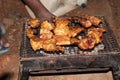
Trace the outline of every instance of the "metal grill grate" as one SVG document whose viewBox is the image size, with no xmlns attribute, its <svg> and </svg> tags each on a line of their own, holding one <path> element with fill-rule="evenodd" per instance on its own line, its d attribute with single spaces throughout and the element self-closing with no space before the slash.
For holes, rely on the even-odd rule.
<svg viewBox="0 0 120 80">
<path fill-rule="evenodd" d="M 33 51 L 29 43 L 29 39 L 26 37 L 25 30 L 26 25 L 24 25 L 21 44 L 21 49 L 20 56 L 23 58 L 36 57 L 51 56 L 57 56 L 72 55 L 79 55 L 78 53 L 82 52 L 86 55 L 99 54 L 107 54 L 112 53 L 116 52 L 114 53 L 120 52 L 120 49 L 114 35 L 113 34 L 113 33 L 109 26 L 105 20 L 104 17 L 100 17 L 102 20 L 102 24 L 101 22 L 100 26 L 105 28 L 107 32 L 103 34 L 102 43 L 98 45 L 93 49 L 95 50 L 89 51 L 82 51 L 76 46 L 66 46 L 65 49 L 64 54 L 60 52 L 48 52 L 41 50 L 39 50 L 35 52 Z"/>
</svg>

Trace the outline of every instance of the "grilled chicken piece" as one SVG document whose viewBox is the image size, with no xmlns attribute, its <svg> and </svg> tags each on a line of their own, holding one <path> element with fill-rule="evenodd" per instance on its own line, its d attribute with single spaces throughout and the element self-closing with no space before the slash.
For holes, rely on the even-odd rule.
<svg viewBox="0 0 120 80">
<path fill-rule="evenodd" d="M 85 29 L 83 28 L 82 28 L 79 26 L 73 26 L 71 27 L 70 28 L 69 37 L 75 37 L 81 32 Z"/>
<path fill-rule="evenodd" d="M 65 48 L 64 46 L 58 46 L 57 44 L 56 49 L 56 51 L 59 51 L 64 52 Z"/>
<path fill-rule="evenodd" d="M 92 26 L 92 25 L 91 21 L 85 18 L 80 18 L 79 21 L 82 26 L 86 28 L 88 28 Z"/>
<path fill-rule="evenodd" d="M 80 19 L 80 23 L 86 28 L 90 27 L 92 25 L 98 26 L 100 23 L 101 22 L 103 21 L 99 18 L 95 16 L 85 15 L 81 17 L 83 18 Z"/>
<path fill-rule="evenodd" d="M 55 35 L 63 35 L 67 36 L 68 35 L 70 31 L 69 32 L 69 27 L 68 26 L 69 20 L 62 18 L 58 19 L 56 21 L 56 28 L 54 30 Z"/>
<path fill-rule="evenodd" d="M 52 39 L 46 40 L 44 40 L 42 47 L 45 51 L 62 51 L 63 52 L 64 51 L 64 47 L 62 46 L 58 46 L 56 45 L 56 41 L 53 37 Z"/>
<path fill-rule="evenodd" d="M 69 19 L 65 18 L 57 18 L 55 22 L 56 26 L 63 25 L 68 25 L 69 21 Z"/>
<path fill-rule="evenodd" d="M 90 49 L 94 48 L 95 45 L 101 42 L 101 37 L 103 33 L 104 31 L 105 33 L 105 29 L 103 28 L 92 28 L 88 29 L 86 37 L 85 37 L 81 39 L 80 38 L 80 42 L 78 44 L 79 47 L 84 50 Z"/>
<path fill-rule="evenodd" d="M 56 27 L 55 26 L 53 23 L 49 22 L 46 20 L 42 22 L 40 27 L 43 29 L 52 30 Z"/>
<path fill-rule="evenodd" d="M 88 28 L 87 35 L 88 36 L 95 39 L 96 40 L 96 44 L 100 43 L 101 41 L 101 37 L 103 33 L 103 32 L 107 31 L 103 28 L 90 28 L 89 30 Z"/>
<path fill-rule="evenodd" d="M 53 35 L 53 34 L 50 30 L 42 28 L 40 30 L 40 38 L 44 40 L 49 39 L 51 39 Z"/>
<path fill-rule="evenodd" d="M 70 21 L 71 19 L 74 23 L 78 23 L 82 25 L 82 27 L 87 28 L 91 27 L 92 25 L 91 21 L 85 17 L 81 16 L 83 17 L 71 17 Z"/>
<path fill-rule="evenodd" d="M 54 39 L 43 40 L 35 36 L 33 37 L 31 37 L 30 40 L 30 44 L 33 50 L 35 51 L 39 49 L 42 49 L 46 51 L 62 51 L 63 52 L 64 51 L 64 47 L 62 46 L 56 46 L 56 40 Z"/>
<path fill-rule="evenodd" d="M 49 40 L 44 40 L 42 47 L 44 50 L 49 51 L 55 51 L 56 49 L 56 40 L 54 39 L 47 39 Z"/>
<path fill-rule="evenodd" d="M 72 44 L 78 44 L 79 42 L 80 41 L 76 38 L 70 38 L 71 45 Z"/>
<path fill-rule="evenodd" d="M 31 25 L 31 28 L 36 28 L 40 26 L 40 20 L 36 19 L 32 19 L 34 18 L 30 19 L 27 21 L 27 23 L 30 27 Z"/>
<path fill-rule="evenodd" d="M 27 28 L 25 29 L 27 37 L 30 38 L 36 35 L 33 35 L 38 31 L 35 29 Z"/>
<path fill-rule="evenodd" d="M 53 35 L 54 34 L 50 31 L 52 30 L 56 27 L 55 26 L 54 24 L 49 22 L 46 20 L 42 22 L 40 28 L 41 26 L 40 33 L 40 38 L 46 40 L 47 39 L 51 39 Z"/>
<path fill-rule="evenodd" d="M 35 51 L 42 48 L 43 42 L 44 41 L 36 36 L 30 38 L 30 43 L 33 50 Z"/>
<path fill-rule="evenodd" d="M 88 29 L 87 33 L 88 35 L 92 33 L 97 33 L 99 37 L 100 36 L 101 37 L 102 36 L 105 31 L 106 33 L 106 30 L 105 29 L 101 27 L 102 28 L 92 28 Z"/>
<path fill-rule="evenodd" d="M 96 42 L 94 38 L 86 37 L 83 38 L 79 41 L 78 46 L 80 49 L 87 50 L 94 48 L 95 44 L 95 42 Z"/>
<path fill-rule="evenodd" d="M 98 26 L 102 20 L 100 18 L 93 16 L 85 15 L 84 18 L 88 19 L 92 24 L 93 25 Z"/>
<path fill-rule="evenodd" d="M 70 37 L 62 35 L 55 35 L 54 38 L 56 41 L 56 45 L 70 45 L 71 44 L 70 39 Z"/>
</svg>

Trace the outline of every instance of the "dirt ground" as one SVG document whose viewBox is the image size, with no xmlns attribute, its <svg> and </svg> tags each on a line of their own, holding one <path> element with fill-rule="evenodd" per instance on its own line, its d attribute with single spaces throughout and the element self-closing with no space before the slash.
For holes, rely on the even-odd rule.
<svg viewBox="0 0 120 80">
<path fill-rule="evenodd" d="M 2 21 L 4 24 L 7 31 L 6 35 L 5 35 L 8 41 L 11 45 L 9 52 L 5 53 L 7 54 L 0 55 L 0 80 L 16 80 L 18 79 L 19 69 L 19 65 L 20 43 L 21 39 L 22 29 L 24 23 L 27 18 L 30 18 L 24 7 L 23 3 L 19 0 L 0 0 L 0 17 L 2 20 Z M 109 24 L 114 33 L 119 44 L 120 46 L 120 7 L 120 0 L 89 0 L 89 1 L 86 8 L 78 8 L 64 15 L 70 16 L 70 15 L 74 16 L 78 16 L 86 14 L 94 15 L 98 15 L 105 16 L 105 18 Z M 68 75 L 59 75 L 61 76 L 55 75 L 51 76 L 47 76 L 31 77 L 30 75 L 30 80 L 112 80 L 112 74 L 110 70 L 109 72 L 105 73 L 92 73 L 86 74 Z"/>
</svg>

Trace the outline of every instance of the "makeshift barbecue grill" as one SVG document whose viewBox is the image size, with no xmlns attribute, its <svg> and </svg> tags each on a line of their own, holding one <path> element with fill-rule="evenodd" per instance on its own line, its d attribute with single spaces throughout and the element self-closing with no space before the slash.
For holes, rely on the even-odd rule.
<svg viewBox="0 0 120 80">
<path fill-rule="evenodd" d="M 82 51 L 76 46 L 66 46 L 64 52 L 64 54 L 60 52 L 57 51 L 53 52 L 49 52 L 41 50 L 39 50 L 35 52 L 31 47 L 29 43 L 29 39 L 26 36 L 25 30 L 26 24 L 24 25 L 23 30 L 21 45 L 20 54 L 20 61 L 19 80 L 28 80 L 30 74 L 31 75 L 35 75 L 40 74 L 38 75 L 51 74 L 60 74 L 77 73 L 92 72 L 96 72 L 107 71 L 112 70 L 113 74 L 113 76 L 114 80 L 120 80 L 120 68 L 119 70 L 120 64 L 120 60 L 119 62 L 120 56 L 120 49 L 118 44 L 112 31 L 109 26 L 110 25 L 106 22 L 105 18 L 100 16 L 101 20 L 102 18 L 102 23 L 98 26 L 102 26 L 106 29 L 106 33 L 103 34 L 102 39 L 102 43 L 96 46 L 95 47 L 93 50 L 87 51 Z M 84 54 L 79 54 L 79 53 L 83 53 Z"/>
</svg>

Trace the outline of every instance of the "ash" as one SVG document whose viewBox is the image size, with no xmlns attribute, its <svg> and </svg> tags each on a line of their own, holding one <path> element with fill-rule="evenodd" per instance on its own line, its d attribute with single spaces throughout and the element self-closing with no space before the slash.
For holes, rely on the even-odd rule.
<svg viewBox="0 0 120 80">
<path fill-rule="evenodd" d="M 100 49 L 101 50 L 104 50 L 104 46 L 101 42 L 101 44 L 96 45 L 94 49 L 90 50 L 86 50 L 86 51 L 80 49 L 76 46 L 66 46 L 64 52 L 58 52 L 60 51 L 53 52 L 49 52 L 42 50 L 41 50 L 38 52 L 44 56 L 59 56 L 72 55 L 79 55 L 77 54 L 88 55 L 99 54 Z"/>
</svg>

